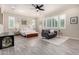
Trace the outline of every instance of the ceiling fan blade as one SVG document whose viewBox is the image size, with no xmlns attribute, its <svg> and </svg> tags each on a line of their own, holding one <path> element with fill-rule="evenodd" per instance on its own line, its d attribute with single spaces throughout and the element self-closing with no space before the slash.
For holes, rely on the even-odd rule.
<svg viewBox="0 0 79 59">
<path fill-rule="evenodd" d="M 44 6 L 43 4 L 39 6 L 40 8 Z"/>
<path fill-rule="evenodd" d="M 31 4 L 36 8 L 34 9 L 39 9 L 39 6 L 36 4 Z"/>
<path fill-rule="evenodd" d="M 34 5 L 33 3 L 32 6 L 36 7 L 35 3 Z"/>
<path fill-rule="evenodd" d="M 38 9 L 44 11 L 46 10 L 43 9 Z"/>
<path fill-rule="evenodd" d="M 41 5 L 36 4 L 32 4 L 35 8 L 37 11 L 38 13 L 39 10 L 43 11 L 45 10 L 41 8 L 45 5 L 41 4 Z"/>
</svg>

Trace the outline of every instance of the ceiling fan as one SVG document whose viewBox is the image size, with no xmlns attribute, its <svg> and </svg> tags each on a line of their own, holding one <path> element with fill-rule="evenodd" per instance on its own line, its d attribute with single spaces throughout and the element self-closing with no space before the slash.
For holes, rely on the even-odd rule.
<svg viewBox="0 0 79 59">
<path fill-rule="evenodd" d="M 39 10 L 44 11 L 43 6 L 45 5 L 41 4 L 32 4 L 32 7 L 33 5 L 38 13 Z"/>
</svg>

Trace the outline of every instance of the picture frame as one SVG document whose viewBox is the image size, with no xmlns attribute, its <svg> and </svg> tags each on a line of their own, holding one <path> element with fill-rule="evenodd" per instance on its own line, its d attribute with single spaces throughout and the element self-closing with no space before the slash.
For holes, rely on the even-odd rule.
<svg viewBox="0 0 79 59">
<path fill-rule="evenodd" d="M 70 24 L 78 24 L 78 17 L 76 16 L 72 17 L 70 17 Z"/>
<path fill-rule="evenodd" d="M 27 25 L 27 20 L 22 20 L 22 25 Z"/>
</svg>

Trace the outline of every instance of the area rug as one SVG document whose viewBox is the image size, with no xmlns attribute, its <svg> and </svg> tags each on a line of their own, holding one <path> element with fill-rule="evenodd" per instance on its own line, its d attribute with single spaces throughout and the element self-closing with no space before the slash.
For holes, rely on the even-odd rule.
<svg viewBox="0 0 79 59">
<path fill-rule="evenodd" d="M 56 45 L 60 45 L 67 41 L 69 38 L 70 37 L 62 36 L 60 37 L 58 37 L 50 39 L 43 39 L 45 38 L 41 39 L 41 40 L 51 43 Z"/>
</svg>

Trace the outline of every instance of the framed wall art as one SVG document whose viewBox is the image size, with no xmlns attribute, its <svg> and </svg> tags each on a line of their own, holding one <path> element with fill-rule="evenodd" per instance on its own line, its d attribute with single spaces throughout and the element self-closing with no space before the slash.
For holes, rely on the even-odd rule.
<svg viewBox="0 0 79 59">
<path fill-rule="evenodd" d="M 70 17 L 70 24 L 78 24 L 78 17 L 76 16 L 74 17 Z"/>
</svg>

